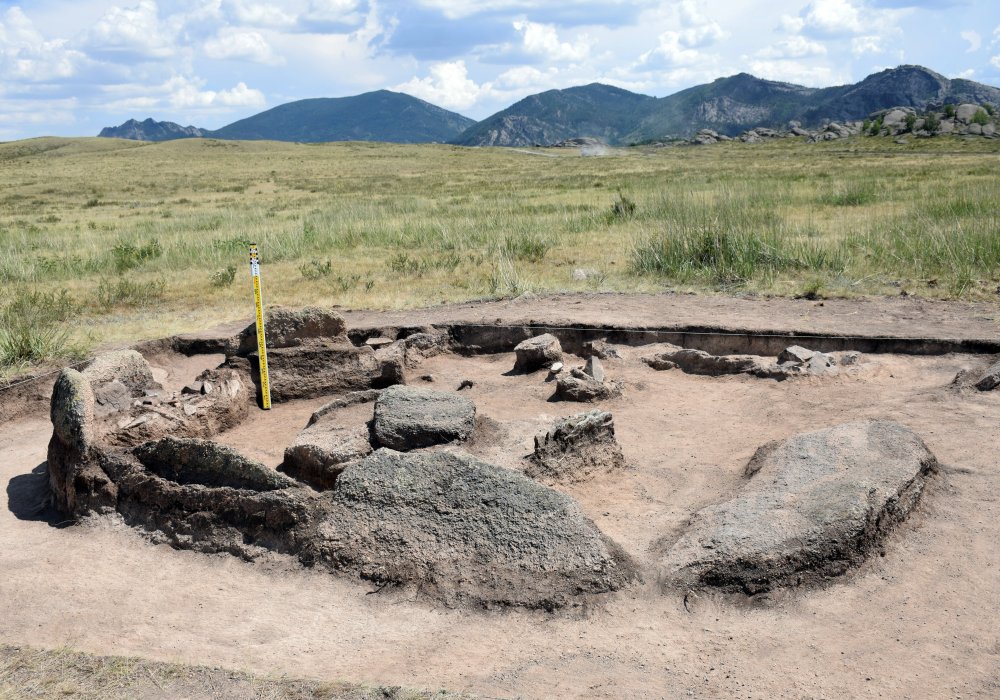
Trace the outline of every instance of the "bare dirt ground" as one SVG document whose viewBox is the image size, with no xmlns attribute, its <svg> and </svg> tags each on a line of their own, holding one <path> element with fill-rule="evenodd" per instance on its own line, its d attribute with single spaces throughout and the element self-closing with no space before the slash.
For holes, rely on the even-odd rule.
<svg viewBox="0 0 1000 700">
<path fill-rule="evenodd" d="M 0 641 L 49 648 L 66 645 L 92 653 L 135 655 L 162 661 L 207 664 L 272 674 L 466 692 L 492 697 L 723 698 L 975 698 L 1000 696 L 1000 462 L 1000 392 L 961 392 L 949 385 L 961 367 L 984 368 L 990 357 L 867 355 L 859 371 L 830 378 L 803 378 L 780 382 L 743 376 L 709 377 L 654 371 L 637 361 L 648 349 L 623 348 L 623 359 L 604 362 L 609 377 L 625 381 L 625 396 L 599 405 L 612 412 L 629 469 L 561 488 L 578 500 L 590 517 L 640 563 L 645 581 L 601 601 L 554 614 L 443 609 L 405 590 L 375 592 L 363 582 L 300 568 L 280 559 L 260 565 L 153 545 L 130 528 L 103 520 L 64 528 L 42 512 L 45 451 L 51 428 L 45 414 L 26 413 L 0 427 L 0 478 L 7 507 L 0 509 Z M 658 558 L 695 510 L 735 494 L 746 462 L 762 442 L 869 416 L 894 419 L 916 430 L 943 465 L 914 515 L 887 540 L 883 555 L 821 589 L 786 591 L 752 600 L 662 592 L 656 574 Z M 821 328 L 828 332 L 997 338 L 996 307 L 921 302 L 927 322 L 912 302 L 882 304 L 882 324 L 868 302 L 778 303 L 768 313 L 760 300 L 695 300 L 693 309 L 672 298 L 672 318 L 736 328 Z M 587 405 L 549 401 L 555 387 L 541 374 L 506 376 L 515 358 L 507 353 L 466 358 L 446 354 L 428 359 L 408 377 L 411 383 L 447 390 L 470 378 L 479 416 L 491 419 L 469 450 L 498 465 L 521 469 L 534 437 L 556 418 L 589 409 Z M 261 413 L 220 439 L 273 466 L 321 400 L 292 402 Z M 544 302 L 570 322 L 664 322 L 662 298 L 588 297 Z M 179 386 L 218 358 L 153 357 L 160 381 Z M 349 323 L 427 323 L 439 310 L 408 314 L 350 314 Z M 470 316 L 520 314 L 531 300 L 503 308 L 468 305 Z M 362 422 L 370 416 L 371 405 L 346 408 L 343 419 Z"/>
</svg>

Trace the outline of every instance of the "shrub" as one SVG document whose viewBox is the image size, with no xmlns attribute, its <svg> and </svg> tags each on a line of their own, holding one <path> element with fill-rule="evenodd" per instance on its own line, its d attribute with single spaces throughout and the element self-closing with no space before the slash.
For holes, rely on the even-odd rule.
<svg viewBox="0 0 1000 700">
<path fill-rule="evenodd" d="M 321 278 L 330 276 L 332 272 L 332 261 L 328 260 L 322 262 L 314 260 L 301 264 L 299 270 L 304 278 L 310 280 L 316 280 Z"/>
<path fill-rule="evenodd" d="M 619 221 L 632 218 L 636 212 L 636 205 L 634 201 L 628 198 L 619 190 L 618 193 L 618 198 L 612 205 L 609 217 L 611 221 Z"/>
<path fill-rule="evenodd" d="M 871 125 L 869 132 L 870 136 L 878 136 L 881 132 L 883 124 L 882 118 L 877 118 Z"/>
<path fill-rule="evenodd" d="M 502 246 L 504 253 L 518 260 L 527 260 L 533 262 L 538 262 L 542 260 L 550 248 L 549 242 L 540 236 L 526 233 L 508 235 L 504 240 Z"/>
<path fill-rule="evenodd" d="M 983 125 L 988 124 L 990 120 L 988 115 L 984 109 L 980 108 L 975 113 L 972 118 L 972 123 Z"/>
<path fill-rule="evenodd" d="M 25 291 L 15 293 L 9 303 L 0 312 L 0 370 L 65 356 L 77 352 L 69 344 L 70 328 L 67 322 L 80 311 L 80 306 L 72 298 L 66 289 L 55 292 Z"/>
<path fill-rule="evenodd" d="M 944 105 L 944 114 L 946 118 L 953 119 L 955 118 L 957 111 L 955 105 L 951 104 Z"/>
<path fill-rule="evenodd" d="M 917 120 L 917 116 L 913 113 L 908 113 L 905 119 L 905 123 L 906 131 L 911 132 L 914 130 L 914 127 Z"/>
<path fill-rule="evenodd" d="M 940 124 L 941 124 L 939 116 L 935 113 L 931 112 L 926 115 L 923 129 L 932 134 L 937 132 L 940 128 Z"/>
<path fill-rule="evenodd" d="M 216 271 L 211 275 L 210 282 L 213 287 L 221 288 L 231 285 L 235 278 L 236 270 L 236 265 L 230 265 L 225 268 Z"/>
<path fill-rule="evenodd" d="M 154 240 L 144 245 L 136 245 L 132 243 L 120 240 L 111 250 L 116 272 L 122 272 L 136 268 L 148 261 L 162 256 L 162 249 L 158 241 Z"/>
</svg>

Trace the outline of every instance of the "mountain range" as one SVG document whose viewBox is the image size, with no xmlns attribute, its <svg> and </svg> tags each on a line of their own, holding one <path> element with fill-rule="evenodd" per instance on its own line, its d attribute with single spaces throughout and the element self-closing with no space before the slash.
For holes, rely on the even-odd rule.
<svg viewBox="0 0 1000 700">
<path fill-rule="evenodd" d="M 730 136 L 755 127 L 782 128 L 792 120 L 811 128 L 828 121 L 864 120 L 871 113 L 893 107 L 911 107 L 922 111 L 948 104 L 974 103 L 1000 106 L 1000 89 L 969 80 L 948 78 L 921 66 L 906 65 L 876 73 L 855 84 L 824 88 L 815 88 L 761 79 L 745 73 L 719 79 L 659 99 L 599 83 L 534 94 L 479 122 L 404 94 L 381 90 L 352 97 L 308 99 L 287 103 L 213 131 L 166 122 L 129 120 L 120 126 L 102 129 L 100 136 L 156 141 L 194 137 L 311 142 L 361 140 L 407 143 L 445 142 L 468 146 L 524 146 L 553 143 L 577 137 L 591 137 L 615 145 L 688 137 L 706 127 Z"/>
</svg>

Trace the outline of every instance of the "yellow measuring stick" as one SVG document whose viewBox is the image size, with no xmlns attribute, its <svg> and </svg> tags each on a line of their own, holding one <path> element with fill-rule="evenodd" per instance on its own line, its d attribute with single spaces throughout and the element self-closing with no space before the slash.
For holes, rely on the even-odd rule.
<svg viewBox="0 0 1000 700">
<path fill-rule="evenodd" d="M 266 345 L 260 275 L 259 250 L 256 244 L 250 244 L 250 265 L 253 284 L 256 312 L 256 327 L 259 359 L 260 377 L 263 409 L 270 409 L 271 405 L 270 391 L 268 375 Z"/>
</svg>

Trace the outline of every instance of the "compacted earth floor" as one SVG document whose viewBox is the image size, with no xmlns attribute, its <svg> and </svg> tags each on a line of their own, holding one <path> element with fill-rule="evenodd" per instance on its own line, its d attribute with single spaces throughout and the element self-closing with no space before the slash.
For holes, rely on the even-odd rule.
<svg viewBox="0 0 1000 700">
<path fill-rule="evenodd" d="M 68 527 L 43 511 L 46 445 L 52 430 L 46 412 L 28 412 L 0 427 L 0 476 L 6 507 L 0 509 L 0 642 L 225 667 L 267 674 L 453 691 L 489 697 L 965 698 L 1000 697 L 1000 393 L 959 390 L 951 382 L 963 367 L 983 368 L 992 358 L 969 355 L 916 356 L 867 354 L 858 368 L 829 377 L 802 377 L 780 382 L 743 375 L 712 377 L 651 369 L 638 359 L 652 349 L 618 346 L 623 358 L 603 361 L 608 378 L 624 382 L 624 396 L 595 405 L 611 412 L 628 466 L 579 483 L 554 485 L 579 501 L 586 514 L 639 563 L 644 580 L 623 591 L 554 613 L 447 609 L 407 589 L 378 589 L 362 581 L 302 568 L 282 558 L 251 564 L 227 555 L 206 555 L 153 544 L 129 527 L 100 519 Z M 732 498 L 743 482 L 743 469 L 757 447 L 768 441 L 863 418 L 886 418 L 901 422 L 921 436 L 942 465 L 914 513 L 864 566 L 819 588 L 785 590 L 750 598 L 664 590 L 657 576 L 657 564 L 697 509 Z M 535 437 L 555 420 L 596 406 L 551 400 L 555 387 L 544 372 L 513 376 L 514 353 L 468 357 L 446 354 L 426 359 L 406 377 L 414 385 L 450 391 L 469 379 L 479 421 L 475 440 L 463 449 L 500 466 L 523 470 Z M 217 438 L 273 467 L 323 399 L 278 404 Z M 160 382 L 177 389 L 221 357 L 150 357 Z M 363 423 L 371 417 L 371 403 L 342 410 L 342 420 Z"/>
</svg>

